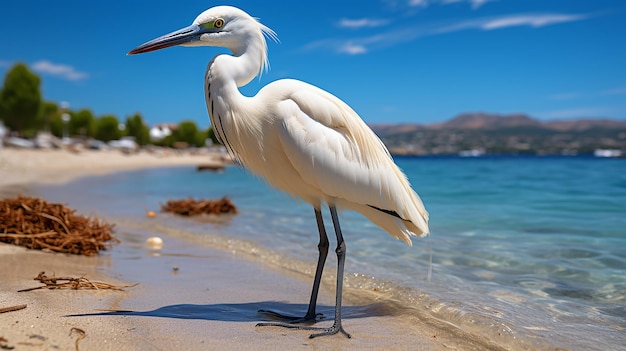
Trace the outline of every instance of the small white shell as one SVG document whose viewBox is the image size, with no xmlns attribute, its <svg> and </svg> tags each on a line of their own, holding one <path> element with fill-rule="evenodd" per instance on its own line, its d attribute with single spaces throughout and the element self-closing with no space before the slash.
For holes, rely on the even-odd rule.
<svg viewBox="0 0 626 351">
<path fill-rule="evenodd" d="M 163 240 L 159 237 L 151 237 L 146 240 L 146 246 L 150 247 L 149 248 L 157 250 L 162 248 L 163 246 Z"/>
</svg>

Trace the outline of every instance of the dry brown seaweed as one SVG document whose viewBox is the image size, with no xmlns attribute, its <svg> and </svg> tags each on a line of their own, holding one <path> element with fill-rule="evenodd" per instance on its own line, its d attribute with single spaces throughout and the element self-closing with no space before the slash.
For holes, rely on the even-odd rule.
<svg viewBox="0 0 626 351">
<path fill-rule="evenodd" d="M 226 196 L 218 200 L 195 200 L 191 198 L 180 200 L 168 200 L 166 204 L 161 204 L 161 211 L 170 212 L 181 215 L 188 216 L 192 216 L 202 214 L 237 214 L 237 208 Z"/>
<path fill-rule="evenodd" d="M 38 198 L 18 196 L 14 198 L 0 200 L 0 242 L 22 246 L 32 249 L 47 249 L 58 252 L 90 256 L 97 255 L 100 250 L 106 250 L 111 244 L 118 241 L 112 234 L 114 226 L 94 217 L 90 218 L 78 215 L 71 209 L 61 204 L 50 203 Z"/>
</svg>

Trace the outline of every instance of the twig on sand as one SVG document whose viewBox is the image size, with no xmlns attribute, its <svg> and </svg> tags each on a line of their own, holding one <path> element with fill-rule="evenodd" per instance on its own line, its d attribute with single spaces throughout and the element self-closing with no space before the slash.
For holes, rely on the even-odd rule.
<svg viewBox="0 0 626 351">
<path fill-rule="evenodd" d="M 4 313 L 9 312 L 20 310 L 25 308 L 28 306 L 25 304 L 21 304 L 23 305 L 18 305 L 4 308 L 0 308 L 0 313 Z"/>
<path fill-rule="evenodd" d="M 45 285 L 37 287 L 18 290 L 18 292 L 25 292 L 34 290 L 47 288 L 48 289 L 72 289 L 76 290 L 80 289 L 87 290 L 123 290 L 124 288 L 136 286 L 137 284 L 122 286 L 118 286 L 103 282 L 95 281 L 91 281 L 87 278 L 81 277 L 76 278 L 72 277 L 47 277 L 44 272 L 40 272 L 38 276 L 33 279 L 39 281 Z"/>
<path fill-rule="evenodd" d="M 75 350 L 78 351 L 79 351 L 79 342 L 86 337 L 86 332 L 83 330 L 79 328 L 73 327 L 70 331 L 70 336 L 75 332 L 79 334 L 75 342 Z"/>
<path fill-rule="evenodd" d="M 2 337 L 0 337 L 0 349 L 5 350 L 12 350 L 16 347 L 8 345 L 8 341 L 6 338 Z"/>
</svg>

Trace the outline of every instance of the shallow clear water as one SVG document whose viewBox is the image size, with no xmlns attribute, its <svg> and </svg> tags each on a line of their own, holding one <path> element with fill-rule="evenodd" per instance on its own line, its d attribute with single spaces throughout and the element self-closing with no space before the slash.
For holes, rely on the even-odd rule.
<svg viewBox="0 0 626 351">
<path fill-rule="evenodd" d="M 341 213 L 341 221 L 348 249 L 346 285 L 364 289 L 375 288 L 410 308 L 420 308 L 454 325 L 490 335 L 530 336 L 575 349 L 621 349 L 626 341 L 626 160 L 573 157 L 402 158 L 396 160 L 422 198 L 431 215 L 431 239 L 414 239 L 414 247 L 408 247 L 392 238 L 358 214 L 350 212 Z M 316 258 L 317 233 L 312 209 L 273 189 L 237 166 L 220 173 L 196 172 L 194 168 L 146 170 L 85 179 L 54 189 L 66 194 L 74 189 L 82 189 L 74 198 L 91 199 L 79 208 L 120 219 L 143 218 L 147 209 L 155 210 L 168 199 L 230 197 L 241 213 L 219 224 L 170 218 L 166 224 L 201 236 L 210 233 L 246 240 L 303 264 L 290 269 L 312 269 Z M 432 280 L 427 282 L 430 255 L 432 246 Z M 334 271 L 333 259 L 329 257 L 326 270 Z"/>
</svg>

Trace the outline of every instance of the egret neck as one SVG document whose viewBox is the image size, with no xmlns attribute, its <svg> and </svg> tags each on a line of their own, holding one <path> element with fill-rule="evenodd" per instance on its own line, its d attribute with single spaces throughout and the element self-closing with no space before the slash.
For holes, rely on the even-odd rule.
<svg viewBox="0 0 626 351">
<path fill-rule="evenodd" d="M 231 134 L 245 129 L 237 124 L 245 123 L 245 119 L 237 119 L 234 115 L 242 113 L 241 108 L 249 105 L 240 100 L 250 100 L 250 98 L 243 96 L 238 88 L 246 85 L 262 71 L 266 62 L 266 49 L 264 40 L 260 41 L 256 40 L 248 40 L 246 45 L 237 45 L 230 48 L 233 55 L 222 54 L 217 56 L 209 63 L 205 76 L 205 96 L 211 124 L 214 128 L 219 139 L 224 144 L 228 151 L 235 159 L 240 160 L 239 154 L 241 150 L 238 145 L 232 142 L 240 139 Z"/>
</svg>

